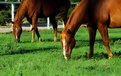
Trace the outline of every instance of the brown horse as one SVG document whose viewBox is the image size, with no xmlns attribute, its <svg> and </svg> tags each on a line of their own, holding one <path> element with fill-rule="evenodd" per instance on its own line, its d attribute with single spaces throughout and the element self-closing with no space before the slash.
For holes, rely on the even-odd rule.
<svg viewBox="0 0 121 76">
<path fill-rule="evenodd" d="M 22 20 L 25 16 L 30 23 L 31 25 L 32 23 L 32 43 L 34 40 L 35 31 L 39 40 L 41 39 L 38 31 L 37 24 L 37 19 L 40 18 L 50 17 L 50 22 L 52 23 L 54 31 L 54 39 L 56 42 L 57 38 L 57 23 L 55 19 L 55 17 L 58 13 L 61 16 L 64 21 L 65 24 L 67 20 L 67 15 L 69 7 L 70 7 L 70 1 L 68 0 L 22 0 L 22 1 L 16 13 L 14 22 L 13 23 L 13 32 L 15 37 L 15 41 L 18 42 L 20 41 L 20 37 L 22 32 L 22 28 L 21 23 L 22 25 Z"/>
<path fill-rule="evenodd" d="M 93 56 L 94 46 L 95 38 L 96 34 L 96 30 L 98 29 L 102 37 L 104 44 L 106 47 L 108 54 L 109 59 L 111 56 L 112 58 L 112 53 L 110 49 L 108 38 L 108 27 L 113 28 L 117 27 L 121 27 L 121 9 L 120 4 L 121 6 L 121 0 L 81 0 L 80 2 L 75 8 L 71 14 L 67 22 L 66 26 L 62 32 L 61 33 L 61 41 L 63 49 L 64 58 L 66 59 L 70 58 L 71 53 L 73 48 L 74 48 L 75 44 L 76 43 L 74 38 L 75 34 L 82 23 L 83 23 L 87 22 L 88 24 L 89 38 L 90 49 L 89 50 L 89 57 L 92 57 Z"/>
</svg>

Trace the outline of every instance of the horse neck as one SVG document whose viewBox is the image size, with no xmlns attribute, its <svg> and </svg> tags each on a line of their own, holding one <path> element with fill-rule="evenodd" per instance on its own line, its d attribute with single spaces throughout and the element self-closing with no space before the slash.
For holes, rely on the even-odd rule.
<svg viewBox="0 0 121 76">
<path fill-rule="evenodd" d="M 17 10 L 14 21 L 21 21 L 24 17 L 26 12 L 26 8 L 24 4 L 23 6 L 24 3 L 22 1 L 18 9 Z M 24 1 L 25 0 L 23 0 L 23 1 Z"/>
<path fill-rule="evenodd" d="M 81 0 L 80 2 L 75 8 L 72 12 L 70 16 L 69 17 L 68 22 L 67 20 L 66 26 L 64 30 L 66 32 L 69 30 L 75 35 L 76 32 L 79 28 L 83 22 L 83 20 L 86 15 L 88 7 L 89 0 Z"/>
</svg>

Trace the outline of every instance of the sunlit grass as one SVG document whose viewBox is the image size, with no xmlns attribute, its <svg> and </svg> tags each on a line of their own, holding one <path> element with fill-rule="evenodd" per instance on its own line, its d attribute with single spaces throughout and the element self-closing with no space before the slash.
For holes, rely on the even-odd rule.
<svg viewBox="0 0 121 76">
<path fill-rule="evenodd" d="M 121 55 L 121 34 L 120 36 L 121 29 L 109 29 L 109 36 L 110 46 L 112 51 L 114 55 L 111 59 L 107 59 L 106 54 L 107 56 L 107 52 L 105 47 L 103 44 L 102 39 L 98 31 L 97 33 L 95 45 L 94 57 L 92 59 L 88 59 L 87 57 L 89 50 L 89 43 L 88 45 L 89 39 L 87 28 L 80 28 L 76 34 L 75 38 L 76 40 L 76 45 L 72 52 L 71 59 L 67 61 L 65 60 L 64 59 L 62 53 L 62 49 L 60 41 L 60 36 L 58 33 L 58 42 L 54 42 L 53 39 L 53 30 L 42 30 L 40 33 L 43 40 L 42 42 L 38 42 L 36 36 L 35 40 L 36 41 L 32 43 L 31 40 L 31 32 L 23 32 L 21 38 L 21 42 L 19 43 L 15 43 L 14 40 L 13 34 L 0 34 L 0 76 L 103 76 L 120 76 L 121 74 L 120 69 L 121 71 L 121 59 L 120 61 Z"/>
</svg>

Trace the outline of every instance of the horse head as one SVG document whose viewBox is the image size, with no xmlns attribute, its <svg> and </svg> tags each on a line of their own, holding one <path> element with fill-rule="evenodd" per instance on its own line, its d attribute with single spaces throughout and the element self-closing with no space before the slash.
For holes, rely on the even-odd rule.
<svg viewBox="0 0 121 76">
<path fill-rule="evenodd" d="M 75 47 L 76 41 L 75 41 L 73 33 L 68 29 L 68 31 L 67 32 L 63 31 L 61 33 L 61 40 L 60 40 L 62 45 L 64 58 L 67 60 L 68 59 L 71 57 L 71 53 L 73 48 Z"/>
<path fill-rule="evenodd" d="M 13 24 L 13 32 L 15 39 L 16 42 L 20 42 L 20 36 L 22 32 L 22 26 L 21 28 L 22 23 L 23 22 L 18 20 L 14 22 L 12 22 Z"/>
</svg>

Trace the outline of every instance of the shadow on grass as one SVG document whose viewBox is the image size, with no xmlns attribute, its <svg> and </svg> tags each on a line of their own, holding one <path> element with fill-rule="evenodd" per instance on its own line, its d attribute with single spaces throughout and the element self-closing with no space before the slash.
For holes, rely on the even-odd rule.
<svg viewBox="0 0 121 76">
<path fill-rule="evenodd" d="M 61 49 L 62 48 L 52 47 L 46 47 L 48 48 L 44 47 L 44 48 L 40 48 L 32 49 L 31 48 L 29 49 L 19 48 L 13 51 L 13 50 L 10 51 L 6 53 L 0 54 L 0 56 L 6 55 L 10 55 L 21 54 L 34 53 L 32 54 L 44 51 L 51 52 L 53 52 Z"/>
<path fill-rule="evenodd" d="M 76 44 L 75 48 L 77 48 L 88 47 L 89 49 L 89 40 L 76 40 Z M 91 58 L 91 59 L 95 58 L 93 59 L 100 59 L 104 58 L 108 59 L 108 57 L 107 53 L 94 53 L 93 57 Z M 116 42 L 120 44 L 121 42 L 121 38 L 109 38 L 109 40 L 110 44 L 114 44 Z M 74 59 L 78 59 L 76 60 L 83 58 L 90 59 L 88 56 L 88 55 L 87 51 L 85 54 L 77 57 L 74 57 Z M 121 51 L 117 52 L 113 52 L 113 57 L 117 57 L 121 58 Z M 96 39 L 95 42 L 98 43 L 103 44 L 100 46 L 104 46 L 103 43 L 102 39 Z"/>
<path fill-rule="evenodd" d="M 31 40 L 29 41 L 22 41 L 21 39 L 20 43 L 28 43 L 41 42 L 60 42 L 60 39 L 59 39 L 56 41 L 53 40 L 55 39 L 43 39 L 40 41 L 39 42 L 36 38 L 34 42 L 31 42 Z"/>
<path fill-rule="evenodd" d="M 89 46 L 89 40 L 76 40 L 76 44 L 75 48 L 79 48 L 87 46 Z M 119 44 L 121 42 L 121 38 L 109 38 L 109 43 L 111 44 L 119 40 Z M 101 39 L 96 39 L 95 42 L 98 43 L 103 44 L 103 40 Z"/>
<path fill-rule="evenodd" d="M 75 48 L 88 47 L 89 47 L 89 40 L 76 40 L 76 44 Z M 94 42 L 98 43 L 103 44 L 102 40 L 97 40 Z"/>
<path fill-rule="evenodd" d="M 54 39 L 42 39 L 42 42 L 60 42 L 60 39 L 57 39 L 57 41 L 54 41 Z"/>
<path fill-rule="evenodd" d="M 86 47 L 86 46 L 89 47 L 89 40 L 76 40 L 76 46 L 74 48 L 81 48 L 81 47 Z M 42 41 L 40 41 L 40 42 L 60 42 L 60 39 L 57 40 L 57 41 L 54 41 L 54 39 L 51 38 L 51 39 L 48 38 L 48 39 L 42 39 Z M 121 40 L 121 38 L 109 38 L 109 41 L 111 44 L 114 43 L 115 41 L 117 41 L 117 40 Z M 97 39 L 95 40 L 96 43 L 99 43 L 103 45 L 103 42 L 102 39 Z M 20 43 L 31 43 L 31 41 L 22 41 Z M 39 42 L 38 40 L 35 40 L 35 42 Z M 60 46 L 61 47 L 61 46 Z"/>
<path fill-rule="evenodd" d="M 108 59 L 108 57 L 107 53 L 95 53 L 92 58 L 90 58 L 88 57 L 88 53 L 87 52 L 83 55 L 82 55 L 75 57 L 71 58 L 74 60 L 78 60 L 82 58 L 87 59 Z M 111 58 L 121 58 L 121 51 L 117 52 L 113 52 L 113 57 Z"/>
<path fill-rule="evenodd" d="M 35 49 L 27 48 L 29 49 L 24 48 L 20 48 L 13 50 L 12 48 L 12 51 L 5 53 L 7 52 L 0 54 L 0 56 L 7 55 L 22 54 L 31 53 L 35 53 L 43 51 L 51 51 L 52 52 L 56 50 L 62 50 L 61 45 L 58 49 L 58 47 L 50 46 L 52 47 L 43 47 L 39 48 L 41 47 Z M 89 47 L 88 43 L 90 42 L 87 40 L 77 40 L 77 42 L 76 40 L 77 44 L 75 48 L 79 48 L 88 46 Z M 100 59 L 104 58 L 108 58 L 107 55 L 107 53 L 94 53 L 94 57 L 92 58 Z M 77 60 L 83 58 L 89 59 L 88 56 L 88 54 L 86 53 L 83 55 L 72 58 L 75 60 Z M 121 51 L 117 52 L 113 52 L 113 56 L 114 55 L 113 57 L 119 57 L 121 58 Z M 53 39 L 46 39 L 44 40 L 42 41 L 44 42 L 53 42 Z M 114 43 L 116 41 L 120 38 L 112 38 L 109 40 L 113 40 Z M 95 41 L 98 42 L 102 44 L 101 41 L 102 43 L 102 39 L 99 39 Z M 21 41 L 23 42 L 19 42 L 22 43 L 32 43 L 29 41 Z M 11 46 L 11 42 L 9 45 Z M 60 40 L 56 41 L 59 42 L 59 41 Z M 7 50 L 9 50 L 8 48 Z"/>
</svg>

